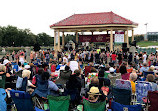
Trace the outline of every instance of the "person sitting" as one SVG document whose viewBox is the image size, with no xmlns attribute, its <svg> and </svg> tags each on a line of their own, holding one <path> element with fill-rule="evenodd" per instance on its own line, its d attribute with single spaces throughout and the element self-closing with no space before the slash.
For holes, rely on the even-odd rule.
<svg viewBox="0 0 158 111">
<path fill-rule="evenodd" d="M 132 93 L 135 93 L 136 89 L 135 82 L 137 79 L 137 74 L 133 72 L 133 73 L 130 74 L 130 76 L 129 80 L 131 81 Z"/>
<path fill-rule="evenodd" d="M 80 71 L 79 70 L 75 70 L 74 73 L 75 74 L 70 75 L 69 79 L 66 83 L 66 89 L 68 93 L 71 97 L 71 103 L 73 108 L 76 107 L 74 106 L 79 104 L 81 99 L 80 94 L 82 85 L 81 84 L 81 78 Z"/>
<path fill-rule="evenodd" d="M 151 83 L 152 85 L 152 91 L 158 91 L 158 87 L 156 83 L 155 82 L 155 78 L 153 74 L 148 74 L 146 80 L 147 81 Z"/>
<path fill-rule="evenodd" d="M 89 90 L 92 86 L 99 87 L 99 79 L 97 77 L 93 77 L 91 80 L 91 83 L 89 85 Z"/>
<path fill-rule="evenodd" d="M 51 72 L 55 72 L 56 68 L 56 63 L 57 62 L 53 61 L 51 67 Z"/>
<path fill-rule="evenodd" d="M 88 92 L 91 88 L 92 87 L 98 87 L 101 94 L 100 98 L 101 96 L 100 101 L 104 101 L 105 100 L 105 96 L 107 96 L 107 95 L 109 91 L 108 92 L 109 88 L 106 86 L 102 86 L 100 87 L 99 81 L 100 81 L 97 77 L 93 77 L 91 80 L 91 84 L 90 82 L 89 87 L 87 91 Z M 110 82 L 110 81 L 109 80 L 109 82 Z M 87 98 L 87 95 L 86 96 Z"/>
<path fill-rule="evenodd" d="M 36 80 L 37 84 L 37 87 L 33 93 L 33 96 L 36 94 L 41 97 L 44 98 L 46 98 L 48 94 L 50 94 L 51 91 L 54 91 L 59 92 L 59 89 L 55 83 L 51 81 L 49 81 L 49 78 L 50 76 L 48 72 L 43 72 L 41 75 L 37 76 L 37 82 Z"/>
<path fill-rule="evenodd" d="M 92 72 L 87 75 L 91 75 L 89 74 L 96 76 L 97 75 L 97 71 L 96 68 L 92 67 L 91 67 L 90 71 L 91 70 L 90 72 Z"/>
<path fill-rule="evenodd" d="M 44 69 L 43 68 L 39 68 L 37 74 L 33 76 L 32 81 L 32 85 L 33 83 L 36 87 L 37 83 L 36 80 L 37 82 L 37 77 L 41 75 L 43 72 L 44 74 Z"/>
<path fill-rule="evenodd" d="M 130 73 L 127 73 L 126 63 L 123 63 L 120 68 L 120 71 L 119 71 L 121 74 L 122 79 L 125 80 L 129 80 Z"/>
<path fill-rule="evenodd" d="M 6 77 L 10 77 L 10 74 L 8 73 L 6 73 L 6 66 L 2 64 L 0 64 L 0 82 L 1 80 L 4 81 L 4 85 L 1 81 L 0 88 L 1 88 L 5 89 L 5 85 Z M 2 77 L 4 74 L 4 78 Z"/>
<path fill-rule="evenodd" d="M 57 84 L 63 85 L 61 86 L 64 88 L 66 88 L 66 83 L 69 79 L 69 78 L 72 73 L 72 71 L 71 71 L 69 66 L 65 66 L 65 70 L 60 70 L 60 74 L 59 77 L 55 82 Z"/>
<path fill-rule="evenodd" d="M 23 70 L 22 74 L 22 78 L 28 77 L 26 78 L 28 79 L 30 78 L 31 71 L 27 70 Z M 35 87 L 37 87 L 30 82 L 30 81 L 31 80 L 27 80 L 27 86 Z"/>
<path fill-rule="evenodd" d="M 143 72 L 147 72 L 149 70 L 149 66 L 148 68 L 147 63 L 143 63 L 143 67 L 140 68 L 140 74 L 139 72 L 138 76 L 143 76 Z"/>
<path fill-rule="evenodd" d="M 80 66 L 79 63 L 72 58 L 71 57 L 71 61 L 67 64 L 70 68 L 73 73 L 75 70 L 80 70 Z"/>
<path fill-rule="evenodd" d="M 115 69 L 112 67 L 109 68 L 110 74 L 108 74 L 108 79 L 109 79 L 112 86 L 115 86 L 115 83 L 116 79 L 121 79 L 122 78 L 120 73 L 115 73 Z"/>
<path fill-rule="evenodd" d="M 95 103 L 100 102 L 99 99 L 100 94 L 101 95 L 99 90 L 98 87 L 93 87 L 95 86 L 91 87 L 88 93 L 88 101 L 92 103 Z"/>
</svg>

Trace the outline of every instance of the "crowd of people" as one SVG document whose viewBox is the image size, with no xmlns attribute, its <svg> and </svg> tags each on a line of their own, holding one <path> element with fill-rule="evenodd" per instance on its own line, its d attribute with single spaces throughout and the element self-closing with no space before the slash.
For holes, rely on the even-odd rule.
<svg viewBox="0 0 158 111">
<path fill-rule="evenodd" d="M 44 51 L 41 50 L 36 52 L 32 51 L 29 54 L 24 51 L 19 51 L 17 52 L 13 51 L 11 55 L 7 55 L 2 58 L 0 62 L 0 76 L 5 75 L 7 79 L 4 79 L 7 83 L 0 87 L 3 88 L 7 91 L 13 89 L 24 90 L 28 92 L 33 96 L 37 96 L 46 99 L 48 95 L 59 96 L 70 95 L 71 97 L 70 105 L 70 109 L 75 109 L 77 105 L 81 103 L 83 98 L 87 99 L 91 103 L 96 103 L 106 101 L 107 104 L 111 98 L 111 87 L 116 86 L 115 79 L 130 80 L 132 88 L 132 93 L 135 93 L 136 89 L 135 82 L 138 81 L 149 81 L 152 85 L 152 91 L 158 91 L 157 81 L 158 75 L 158 52 L 149 54 L 145 52 L 135 52 L 134 56 L 131 52 L 113 51 L 113 52 L 102 50 L 98 48 L 93 50 L 77 50 L 57 52 L 57 57 L 53 51 L 48 50 Z M 23 89 L 19 77 L 27 79 L 27 87 Z M 145 77 L 143 72 L 152 72 Z M 41 81 L 45 83 L 41 85 Z M 28 60 L 25 58 L 29 58 Z M 81 89 L 85 89 L 84 91 Z M 8 105 L 8 109 L 10 108 Z"/>
</svg>

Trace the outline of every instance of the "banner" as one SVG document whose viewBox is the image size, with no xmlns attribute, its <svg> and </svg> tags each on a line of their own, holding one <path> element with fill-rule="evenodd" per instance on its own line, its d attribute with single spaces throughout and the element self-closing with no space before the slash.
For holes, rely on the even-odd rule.
<svg viewBox="0 0 158 111">
<path fill-rule="evenodd" d="M 92 42 L 92 35 L 79 35 L 79 41 L 82 42 Z"/>
<path fill-rule="evenodd" d="M 79 41 L 82 42 L 109 42 L 110 40 L 110 34 L 100 34 L 98 35 L 79 35 Z"/>
<path fill-rule="evenodd" d="M 115 32 L 115 43 L 124 43 L 124 32 Z"/>
</svg>

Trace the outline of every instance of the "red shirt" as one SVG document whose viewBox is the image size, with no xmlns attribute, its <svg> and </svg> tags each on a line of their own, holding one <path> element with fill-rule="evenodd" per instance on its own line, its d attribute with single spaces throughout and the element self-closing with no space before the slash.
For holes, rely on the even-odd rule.
<svg viewBox="0 0 158 111">
<path fill-rule="evenodd" d="M 56 68 L 55 64 L 54 66 L 53 64 L 51 67 L 51 72 L 55 72 Z"/>
<path fill-rule="evenodd" d="M 116 60 L 117 55 L 116 54 L 112 54 L 111 57 L 113 61 Z"/>
</svg>

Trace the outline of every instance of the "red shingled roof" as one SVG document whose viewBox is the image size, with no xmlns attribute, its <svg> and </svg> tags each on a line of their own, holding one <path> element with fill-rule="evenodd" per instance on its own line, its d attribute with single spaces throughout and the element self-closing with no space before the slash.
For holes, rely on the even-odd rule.
<svg viewBox="0 0 158 111">
<path fill-rule="evenodd" d="M 75 14 L 69 17 L 54 24 L 49 27 L 58 26 L 71 26 L 86 25 L 97 25 L 112 24 L 120 24 L 139 25 L 131 21 L 116 14 L 112 12 L 104 12 L 102 13 L 96 13 L 80 14 Z"/>
</svg>

